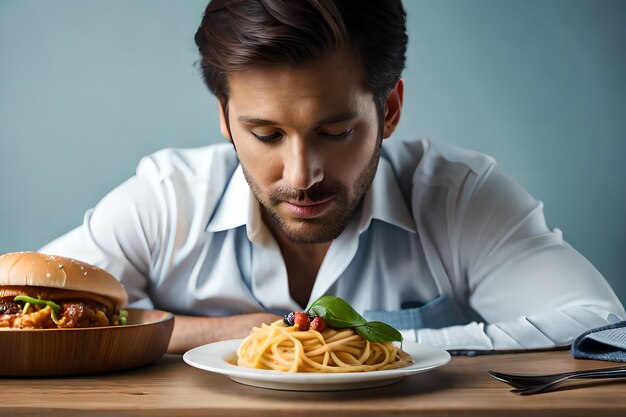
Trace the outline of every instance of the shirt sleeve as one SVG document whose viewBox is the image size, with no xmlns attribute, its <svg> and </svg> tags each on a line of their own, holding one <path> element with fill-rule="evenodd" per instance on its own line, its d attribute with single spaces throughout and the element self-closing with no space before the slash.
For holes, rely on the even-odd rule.
<svg viewBox="0 0 626 417">
<path fill-rule="evenodd" d="M 436 329 L 417 329 L 415 337 L 418 341 L 452 350 L 517 350 L 551 348 L 570 344 L 575 337 L 588 329 L 625 319 L 624 308 L 608 283 L 589 261 L 564 241 L 559 230 L 550 231 L 545 222 L 542 203 L 535 200 L 519 185 L 502 174 L 494 165 L 473 183 L 464 183 L 453 200 L 456 206 L 448 210 L 447 245 L 450 249 L 446 267 L 455 282 L 455 297 L 465 299 L 469 307 L 483 319 L 465 325 Z"/>
<path fill-rule="evenodd" d="M 138 175 L 131 178 L 113 190 L 94 207 L 86 212 L 82 225 L 53 241 L 39 250 L 43 253 L 65 256 L 81 260 L 102 268 L 120 280 L 129 295 L 129 302 L 136 304 L 142 300 L 147 300 L 148 277 L 152 266 L 151 262 L 152 256 L 159 249 L 158 238 L 163 233 L 160 229 L 164 223 L 160 221 L 162 205 L 147 176 Z"/>
</svg>

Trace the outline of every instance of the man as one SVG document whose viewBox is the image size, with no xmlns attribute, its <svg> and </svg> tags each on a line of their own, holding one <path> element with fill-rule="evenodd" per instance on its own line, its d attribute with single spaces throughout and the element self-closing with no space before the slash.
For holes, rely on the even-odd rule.
<svg viewBox="0 0 626 417">
<path fill-rule="evenodd" d="M 557 233 L 546 228 L 541 205 L 497 169 L 491 157 L 426 141 L 390 139 L 400 119 L 403 97 L 402 73 L 407 42 L 404 11 L 400 1 L 264 0 L 217 1 L 210 3 L 196 35 L 205 82 L 218 99 L 222 134 L 232 143 L 191 150 L 164 150 L 142 160 L 135 176 L 107 195 L 86 217 L 83 225 L 44 248 L 43 252 L 76 257 L 103 267 L 122 281 L 134 301 L 178 314 L 170 352 L 179 352 L 216 340 L 245 336 L 252 326 L 275 320 L 283 313 L 302 309 L 323 294 L 339 295 L 370 319 L 383 320 L 402 330 L 405 338 L 456 350 L 499 350 L 545 348 L 566 345 L 582 331 L 624 318 L 624 309 L 602 276 Z"/>
</svg>

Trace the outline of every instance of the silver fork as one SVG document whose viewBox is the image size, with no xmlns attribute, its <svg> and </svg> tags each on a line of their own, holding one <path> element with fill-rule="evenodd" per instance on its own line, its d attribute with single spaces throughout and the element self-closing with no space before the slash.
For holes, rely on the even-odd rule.
<svg viewBox="0 0 626 417">
<path fill-rule="evenodd" d="M 487 371 L 491 376 L 514 387 L 512 391 L 521 395 L 528 395 L 548 391 L 564 381 L 577 378 L 590 379 L 619 378 L 626 377 L 626 366 L 620 366 L 611 368 L 586 370 L 546 375 L 522 375 L 508 374 L 492 371 Z"/>
</svg>

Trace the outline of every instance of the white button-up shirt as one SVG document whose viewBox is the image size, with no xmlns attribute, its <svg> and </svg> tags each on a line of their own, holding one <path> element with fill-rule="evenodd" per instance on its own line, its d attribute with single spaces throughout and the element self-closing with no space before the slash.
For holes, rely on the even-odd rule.
<svg viewBox="0 0 626 417">
<path fill-rule="evenodd" d="M 503 175 L 490 157 L 478 153 L 425 141 L 405 141 L 385 140 L 376 176 L 360 207 L 342 234 L 332 243 L 318 273 L 309 302 L 325 294 L 341 296 L 369 319 L 380 319 L 400 328 L 405 338 L 453 350 L 530 349 L 566 345 L 585 330 L 625 318 L 624 309 L 606 281 L 588 261 L 563 241 L 560 232 L 547 229 L 541 205 L 517 184 Z M 43 248 L 42 252 L 73 257 L 98 265 L 120 279 L 127 289 L 131 301 L 182 314 L 225 316 L 266 310 L 280 312 L 303 310 L 290 296 L 286 268 L 276 241 L 262 220 L 260 206 L 246 182 L 232 145 L 226 144 L 193 149 L 165 149 L 141 160 L 136 175 L 112 191 L 93 209 L 87 212 L 82 225 Z"/>
</svg>

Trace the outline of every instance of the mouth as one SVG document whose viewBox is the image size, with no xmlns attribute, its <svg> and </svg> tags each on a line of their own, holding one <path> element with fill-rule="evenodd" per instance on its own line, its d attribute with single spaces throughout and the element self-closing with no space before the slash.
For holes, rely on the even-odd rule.
<svg viewBox="0 0 626 417">
<path fill-rule="evenodd" d="M 283 203 L 289 212 L 296 217 L 306 219 L 310 219 L 318 217 L 324 214 L 331 205 L 334 199 L 332 197 L 321 200 L 311 201 L 313 200 L 293 201 L 284 201 Z"/>
</svg>

